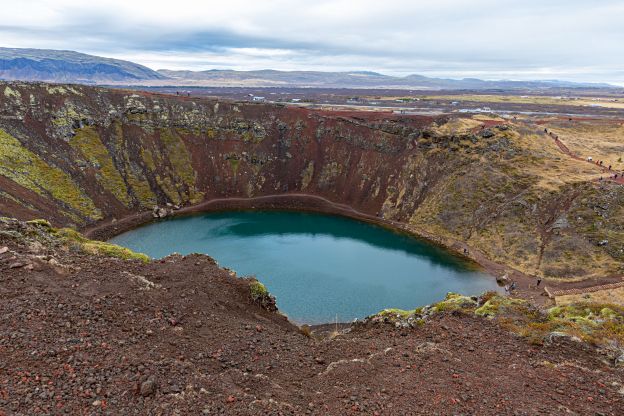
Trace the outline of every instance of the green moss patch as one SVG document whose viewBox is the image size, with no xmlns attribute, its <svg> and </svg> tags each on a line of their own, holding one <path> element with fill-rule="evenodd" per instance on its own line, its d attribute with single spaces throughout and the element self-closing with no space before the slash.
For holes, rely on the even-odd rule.
<svg viewBox="0 0 624 416">
<path fill-rule="evenodd" d="M 477 300 L 473 298 L 455 293 L 449 292 L 446 296 L 444 300 L 432 306 L 432 312 L 436 313 L 471 308 L 477 307 Z"/>
<path fill-rule="evenodd" d="M 80 188 L 67 173 L 59 168 L 50 165 L 34 153 L 26 148 L 15 138 L 0 129 L 0 174 L 10 179 L 24 187 L 38 194 L 46 197 L 50 196 L 56 200 L 60 201 L 86 218 L 94 220 L 102 218 L 100 210 L 96 208 L 93 202 Z"/>
<path fill-rule="evenodd" d="M 193 168 L 191 156 L 184 142 L 176 131 L 167 129 L 162 129 L 160 133 L 160 137 L 170 164 L 173 170 L 173 174 L 183 182 L 188 187 L 189 199 L 192 202 L 199 202 L 204 196 L 197 191 L 195 186 L 197 174 Z"/>
<path fill-rule="evenodd" d="M 276 311 L 277 309 L 274 296 L 272 296 L 264 285 L 255 279 L 251 279 L 249 285 L 250 297 L 253 302 L 258 304 L 264 308 L 270 311 Z"/>
<path fill-rule="evenodd" d="M 62 240 L 66 244 L 72 244 L 79 247 L 84 252 L 91 254 L 119 258 L 125 260 L 137 260 L 146 263 L 150 261 L 150 258 L 146 255 L 141 253 L 137 253 L 127 248 L 105 242 L 90 240 L 86 238 L 78 232 L 72 229 L 66 228 L 61 228 L 63 229 L 54 230 L 54 234 Z"/>
<path fill-rule="evenodd" d="M 504 297 L 496 295 L 490 298 L 481 306 L 475 310 L 475 314 L 479 316 L 492 317 L 497 315 L 501 313 L 510 312 L 515 308 L 522 306 L 528 306 L 527 301 L 520 299 Z"/>
<path fill-rule="evenodd" d="M 126 185 L 121 175 L 115 166 L 107 148 L 103 144 L 95 128 L 91 127 L 85 127 L 77 131 L 75 136 L 70 141 L 70 145 L 81 153 L 84 158 L 93 166 L 97 166 L 98 172 L 98 182 L 108 191 L 127 207 L 131 207 L 131 200 L 127 190 Z"/>
</svg>

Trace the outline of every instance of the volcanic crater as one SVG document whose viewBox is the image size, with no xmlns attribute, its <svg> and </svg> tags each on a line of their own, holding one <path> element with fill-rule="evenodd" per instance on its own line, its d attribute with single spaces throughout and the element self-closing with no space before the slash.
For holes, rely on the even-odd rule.
<svg viewBox="0 0 624 416">
<path fill-rule="evenodd" d="M 550 302 L 535 285 L 535 277 L 545 278 L 552 288 L 621 282 L 624 234 L 622 227 L 624 192 L 618 182 L 597 181 L 570 160 L 534 120 L 452 116 L 412 116 L 378 112 L 322 111 L 274 104 L 235 102 L 81 86 L 15 82 L 0 84 L 0 310 L 0 414 L 56 413 L 103 414 L 452 414 L 622 413 L 624 379 L 620 364 L 624 356 L 616 340 L 621 340 L 623 311 L 615 305 L 537 308 Z M 490 293 L 474 297 L 451 294 L 437 304 L 406 310 L 386 310 L 353 325 L 335 324 L 312 328 L 295 326 L 275 310 L 274 300 L 259 281 L 237 278 L 204 255 L 174 255 L 157 260 L 99 241 L 158 218 L 195 212 L 244 208 L 306 210 L 344 215 L 422 236 L 479 263 L 492 273 L 520 282 L 519 299 Z"/>
</svg>

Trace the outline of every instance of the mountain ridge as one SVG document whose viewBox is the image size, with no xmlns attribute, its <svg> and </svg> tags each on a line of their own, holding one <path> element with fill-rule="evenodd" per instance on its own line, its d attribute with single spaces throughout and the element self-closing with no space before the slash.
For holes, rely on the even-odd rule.
<svg viewBox="0 0 624 416">
<path fill-rule="evenodd" d="M 491 89 L 495 88 L 516 89 L 534 88 L 538 89 L 559 88 L 614 88 L 615 86 L 605 83 L 592 83 L 552 80 L 519 81 L 509 80 L 484 80 L 473 78 L 452 79 L 448 78 L 436 78 L 413 74 L 401 77 L 382 74 L 371 71 L 345 71 L 335 72 L 313 71 L 282 71 L 269 69 L 245 71 L 212 69 L 203 71 L 175 70 L 160 69 L 156 71 L 175 83 L 186 81 L 189 85 L 206 86 L 232 86 L 237 82 L 253 87 L 266 87 L 275 86 L 288 87 L 349 88 L 383 88 L 426 89 Z"/>
<path fill-rule="evenodd" d="M 418 74 L 412 74 L 400 77 L 383 74 L 374 71 L 362 70 L 332 72 L 328 71 L 285 71 L 269 69 L 242 71 L 227 69 L 210 69 L 201 71 L 160 69 L 156 71 L 131 61 L 103 57 L 67 50 L 0 48 L 0 79 L 5 80 L 40 81 L 49 82 L 107 85 L 150 86 L 259 87 L 357 88 L 381 88 L 398 89 L 449 90 L 471 89 L 475 90 L 500 89 L 606 88 L 616 88 L 616 86 L 605 83 L 593 83 L 551 80 L 520 81 L 506 80 L 484 80 L 473 78 L 454 79 L 429 77 Z"/>
<path fill-rule="evenodd" d="M 110 82 L 126 82 L 136 80 L 148 80 L 163 79 L 164 77 L 156 72 L 144 66 L 133 62 L 96 56 L 73 51 L 61 50 L 31 49 L 7 48 L 0 47 L 0 79 L 14 80 L 58 82 L 68 82 L 86 84 L 102 84 Z"/>
</svg>

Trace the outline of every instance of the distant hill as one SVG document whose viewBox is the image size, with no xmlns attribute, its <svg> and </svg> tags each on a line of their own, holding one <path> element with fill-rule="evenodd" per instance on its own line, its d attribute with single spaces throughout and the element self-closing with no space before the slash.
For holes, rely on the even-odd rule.
<svg viewBox="0 0 624 416">
<path fill-rule="evenodd" d="M 71 51 L 28 49 L 0 48 L 0 79 L 11 80 L 42 81 L 93 84 L 100 84 L 124 82 L 131 83 L 143 80 L 163 80 L 164 76 L 144 66 L 132 62 L 95 56 Z"/>
<path fill-rule="evenodd" d="M 169 79 L 169 83 L 177 85 L 210 86 L 287 87 L 346 88 L 391 88 L 414 89 L 535 89 L 562 88 L 608 88 L 613 86 L 608 84 L 580 83 L 553 80 L 545 81 L 488 81 L 469 78 L 455 79 L 432 78 L 419 75 L 410 75 L 403 77 L 395 77 L 367 71 L 337 72 L 303 71 L 286 71 L 268 70 L 246 71 L 224 70 L 188 71 L 158 70 L 158 72 Z"/>
</svg>

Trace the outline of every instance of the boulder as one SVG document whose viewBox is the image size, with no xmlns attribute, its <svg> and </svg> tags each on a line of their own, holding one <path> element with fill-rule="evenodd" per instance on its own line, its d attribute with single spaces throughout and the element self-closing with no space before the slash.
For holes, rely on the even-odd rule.
<svg viewBox="0 0 624 416">
<path fill-rule="evenodd" d="M 154 379 L 150 377 L 150 378 L 141 384 L 140 389 L 140 393 L 143 397 L 147 397 L 152 395 L 155 394 L 157 387 L 156 383 Z"/>
<path fill-rule="evenodd" d="M 486 138 L 491 138 L 491 137 L 495 136 L 495 134 L 492 130 L 488 129 L 484 129 L 480 134 L 481 137 Z"/>
<path fill-rule="evenodd" d="M 509 275 L 506 273 L 504 275 L 497 277 L 496 278 L 497 283 L 500 285 L 506 285 L 510 283 Z"/>
<path fill-rule="evenodd" d="M 155 206 L 152 211 L 152 216 L 155 218 L 164 218 L 168 216 L 172 211 L 173 210 L 168 210 L 168 209 Z"/>
</svg>

